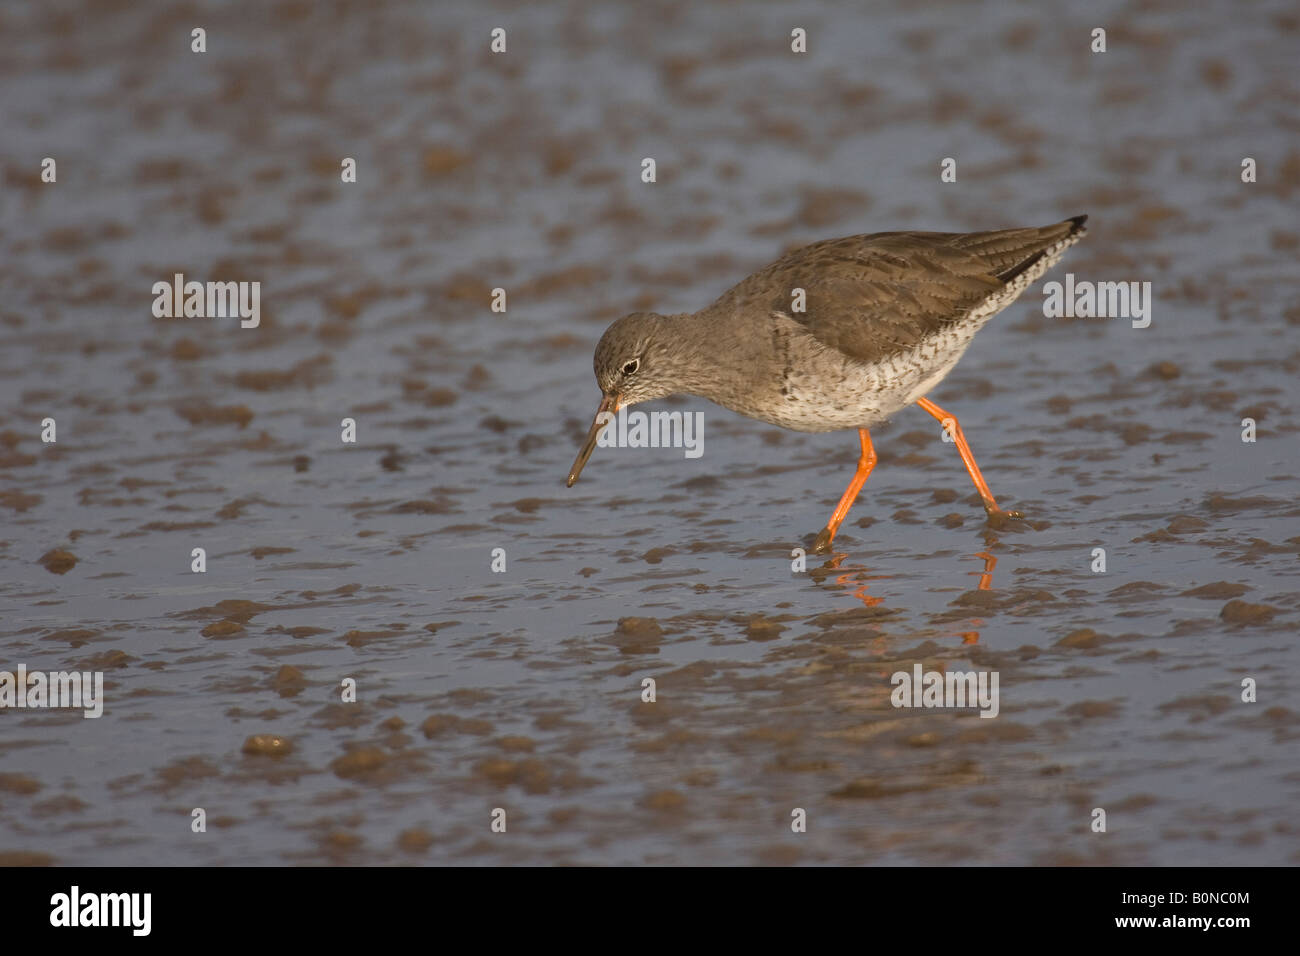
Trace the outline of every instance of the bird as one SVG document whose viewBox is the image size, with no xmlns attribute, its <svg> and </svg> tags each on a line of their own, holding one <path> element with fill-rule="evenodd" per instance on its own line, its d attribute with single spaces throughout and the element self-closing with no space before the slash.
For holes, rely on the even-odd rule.
<svg viewBox="0 0 1300 956">
<path fill-rule="evenodd" d="M 698 396 L 753 419 L 804 433 L 857 429 L 861 448 L 856 471 L 827 523 L 813 541 L 812 553 L 826 553 L 878 459 L 868 431 L 914 403 L 939 420 L 954 444 L 982 500 L 989 524 L 998 527 L 1024 514 L 1000 508 L 977 466 L 957 418 L 928 398 L 965 353 L 977 331 L 1008 306 L 1086 234 L 1084 214 L 1046 226 L 962 233 L 913 231 L 882 232 L 819 241 L 792 251 L 730 288 L 710 306 L 694 313 L 666 314 L 636 312 L 617 319 L 605 330 L 595 349 L 593 367 L 602 396 L 597 413 L 565 483 L 572 488 L 591 456 L 602 430 L 621 408 L 681 393 Z"/>
</svg>

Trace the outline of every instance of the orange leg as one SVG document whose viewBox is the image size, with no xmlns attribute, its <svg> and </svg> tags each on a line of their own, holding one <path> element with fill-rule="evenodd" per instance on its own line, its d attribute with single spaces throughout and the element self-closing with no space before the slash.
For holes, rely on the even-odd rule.
<svg viewBox="0 0 1300 956">
<path fill-rule="evenodd" d="M 834 537 L 877 461 L 877 457 L 867 429 L 859 429 L 861 448 L 861 454 L 855 474 L 840 500 L 827 525 L 818 535 L 813 548 L 813 553 L 824 553 L 829 551 Z"/>
<path fill-rule="evenodd" d="M 964 437 L 961 427 L 954 417 L 926 398 L 920 398 L 917 404 L 942 423 L 956 444 L 960 455 L 983 501 L 985 509 L 991 519 L 1019 518 L 1024 516 L 1019 512 L 1007 512 L 1000 509 L 982 476 Z"/>
</svg>

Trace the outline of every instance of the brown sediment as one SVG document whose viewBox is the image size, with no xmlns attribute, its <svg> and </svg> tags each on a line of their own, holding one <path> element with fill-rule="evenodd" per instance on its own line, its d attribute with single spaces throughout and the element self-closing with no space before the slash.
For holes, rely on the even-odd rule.
<svg viewBox="0 0 1300 956">
<path fill-rule="evenodd" d="M 675 813 L 684 810 L 687 805 L 686 797 L 678 791 L 669 789 L 651 791 L 641 801 L 642 806 L 651 811 L 666 813 Z"/>
<path fill-rule="evenodd" d="M 271 687 L 283 698 L 297 696 L 307 685 L 306 677 L 301 670 L 290 665 L 282 665 L 271 679 Z"/>
<path fill-rule="evenodd" d="M 277 606 L 241 599 L 225 599 L 212 606 L 203 607 L 184 612 L 179 612 L 176 616 L 185 619 L 206 619 L 210 618 L 223 619 L 246 625 L 250 619 L 258 614 L 279 609 Z"/>
<path fill-rule="evenodd" d="M 256 560 L 261 560 L 266 557 L 284 554 L 296 553 L 297 549 L 286 547 L 263 546 L 251 549 L 248 553 Z"/>
<path fill-rule="evenodd" d="M 64 575 L 77 564 L 77 558 L 72 553 L 62 549 L 54 549 L 42 555 L 38 562 L 53 574 Z"/>
<path fill-rule="evenodd" d="M 14 773 L 0 773 L 0 792 L 8 793 L 23 796 L 34 794 L 41 789 L 41 783 L 27 775 Z"/>
<path fill-rule="evenodd" d="M 200 345 L 191 339 L 187 338 L 180 338 L 173 343 L 168 353 L 171 358 L 178 361 L 194 361 L 203 357 L 203 351 Z"/>
<path fill-rule="evenodd" d="M 1207 599 L 1214 599 L 1237 598 L 1251 590 L 1250 586 L 1238 583 L 1220 581 L 1196 587 L 1180 593 L 1181 597 L 1193 597 Z"/>
<path fill-rule="evenodd" d="M 1246 602 L 1241 600 L 1231 600 L 1224 605 L 1219 616 L 1225 623 L 1240 625 L 1260 625 L 1269 623 L 1280 610 L 1268 604 Z"/>
<path fill-rule="evenodd" d="M 219 425 L 236 424 L 242 429 L 250 423 L 254 416 L 253 412 L 244 405 L 217 406 L 205 404 L 187 404 L 174 409 L 176 413 L 192 425 Z"/>
<path fill-rule="evenodd" d="M 340 778 L 373 784 L 388 775 L 391 758 L 386 751 L 373 747 L 358 747 L 330 762 L 330 769 Z"/>
<path fill-rule="evenodd" d="M 301 360 L 287 370 L 273 369 L 256 371 L 242 370 L 236 373 L 233 380 L 237 387 L 258 391 L 275 391 L 301 387 L 309 388 L 317 386 L 328 380 L 333 359 L 329 354 L 323 354 Z"/>
<path fill-rule="evenodd" d="M 0 492 L 0 507 L 5 507 L 19 513 L 23 512 L 43 501 L 43 496 L 35 494 L 28 494 L 18 489 L 7 489 Z"/>
<path fill-rule="evenodd" d="M 288 626 L 278 625 L 267 629 L 266 633 L 271 634 L 281 633 L 286 634 L 295 639 L 299 639 L 312 636 L 319 634 L 329 633 L 329 629 L 325 628 L 310 626 Z"/>
<path fill-rule="evenodd" d="M 291 740 L 283 736 L 272 734 L 258 734 L 247 737 L 241 748 L 241 753 L 251 756 L 283 757 L 293 752 L 294 748 Z"/>
<path fill-rule="evenodd" d="M 371 643 L 402 635 L 402 631 L 373 631 L 351 630 L 342 635 L 341 640 L 350 646 L 356 648 L 361 648 Z"/>
<path fill-rule="evenodd" d="M 156 770 L 153 788 L 167 793 L 181 786 L 192 785 L 195 781 L 220 777 L 220 769 L 203 756 L 192 756 L 176 760 Z"/>
<path fill-rule="evenodd" d="M 425 853 L 435 842 L 435 837 L 428 830 L 418 827 L 403 830 L 398 836 L 396 846 L 403 852 L 413 854 Z"/>
<path fill-rule="evenodd" d="M 1098 700 L 1089 700 L 1077 702 L 1063 709 L 1063 713 L 1070 717 L 1084 720 L 1117 716 L 1122 710 L 1122 702 L 1111 700 L 1104 701 Z"/>
<path fill-rule="evenodd" d="M 465 718 L 452 714 L 436 714 L 429 717 L 422 723 L 420 728 L 425 737 L 433 738 L 446 733 L 454 733 L 484 736 L 492 733 L 494 728 L 492 723 L 482 719 Z"/>
<path fill-rule="evenodd" d="M 1069 649 L 1096 649 L 1112 639 L 1089 628 L 1084 628 L 1071 632 L 1057 641 L 1054 646 Z"/>
<path fill-rule="evenodd" d="M 787 630 L 787 626 L 762 614 L 757 614 L 750 617 L 745 625 L 745 637 L 751 641 L 770 641 L 778 639 L 783 632 Z"/>
<path fill-rule="evenodd" d="M 489 757 L 477 762 L 473 767 L 475 776 L 503 789 L 515 784 L 526 793 L 536 795 L 548 793 L 552 786 L 551 772 L 544 762 L 536 758 L 524 758 L 516 761 L 501 757 Z"/>
<path fill-rule="evenodd" d="M 114 670 L 128 667 L 139 659 L 120 649 L 114 649 L 76 660 L 75 665 L 81 670 L 100 671 Z"/>
</svg>

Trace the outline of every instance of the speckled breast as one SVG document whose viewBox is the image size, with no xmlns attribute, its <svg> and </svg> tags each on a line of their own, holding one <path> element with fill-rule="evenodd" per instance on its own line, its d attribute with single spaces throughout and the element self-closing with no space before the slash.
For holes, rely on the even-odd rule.
<svg viewBox="0 0 1300 956">
<path fill-rule="evenodd" d="M 759 389 L 729 407 L 756 419 L 797 431 L 819 432 L 876 426 L 932 390 L 953 368 L 969 346 L 980 325 L 973 322 L 958 324 L 923 340 L 919 346 L 874 363 L 862 363 L 795 331 L 791 361 L 786 361 L 780 381 L 771 392 Z"/>
</svg>

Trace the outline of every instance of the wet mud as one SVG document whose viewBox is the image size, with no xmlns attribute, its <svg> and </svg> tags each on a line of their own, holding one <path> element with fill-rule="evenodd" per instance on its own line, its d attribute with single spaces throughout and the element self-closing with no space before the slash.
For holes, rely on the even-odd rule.
<svg viewBox="0 0 1300 956">
<path fill-rule="evenodd" d="M 0 10 L 0 289 L 0 669 L 102 671 L 105 712 L 0 709 L 0 864 L 95 864 L 1293 864 L 1300 861 L 1297 639 L 1300 634 L 1300 353 L 1296 13 L 1289 3 L 1109 6 L 1109 52 L 1092 54 L 1083 10 L 1047 18 L 1029 7 L 896 4 L 867 16 L 825 3 L 800 9 L 811 52 L 789 53 L 790 11 L 767 5 L 282 3 L 202 10 L 210 52 L 189 51 L 195 11 L 111 2 Z M 574 489 L 563 482 L 598 402 L 590 354 L 605 324 L 630 310 L 693 311 L 789 248 L 829 236 L 899 229 L 971 230 L 1046 223 L 1087 212 L 1090 233 L 1046 279 L 1152 282 L 1152 323 L 1044 317 L 1040 282 L 991 323 L 933 397 L 959 419 L 998 502 L 1026 517 L 991 528 L 953 447 L 917 408 L 874 433 L 879 462 L 829 554 L 793 571 L 853 474 L 856 435 L 787 433 L 690 398 L 655 406 L 704 413 L 705 450 L 598 448 Z M 261 281 L 261 321 L 153 317 L 151 285 L 179 273 L 200 281 Z M 921 670 L 998 672 L 999 714 L 893 706 L 891 675 Z M 508 54 L 487 51 L 495 22 L 509 27 Z M 642 157 L 657 158 L 658 182 L 640 182 Z M 341 158 L 357 158 L 357 183 L 340 182 Z M 1240 181 L 1242 157 L 1258 160 L 1258 182 Z M 946 156 L 958 158 L 957 183 L 938 180 Z M 44 156 L 58 159 L 57 183 L 39 179 Z"/>
</svg>

